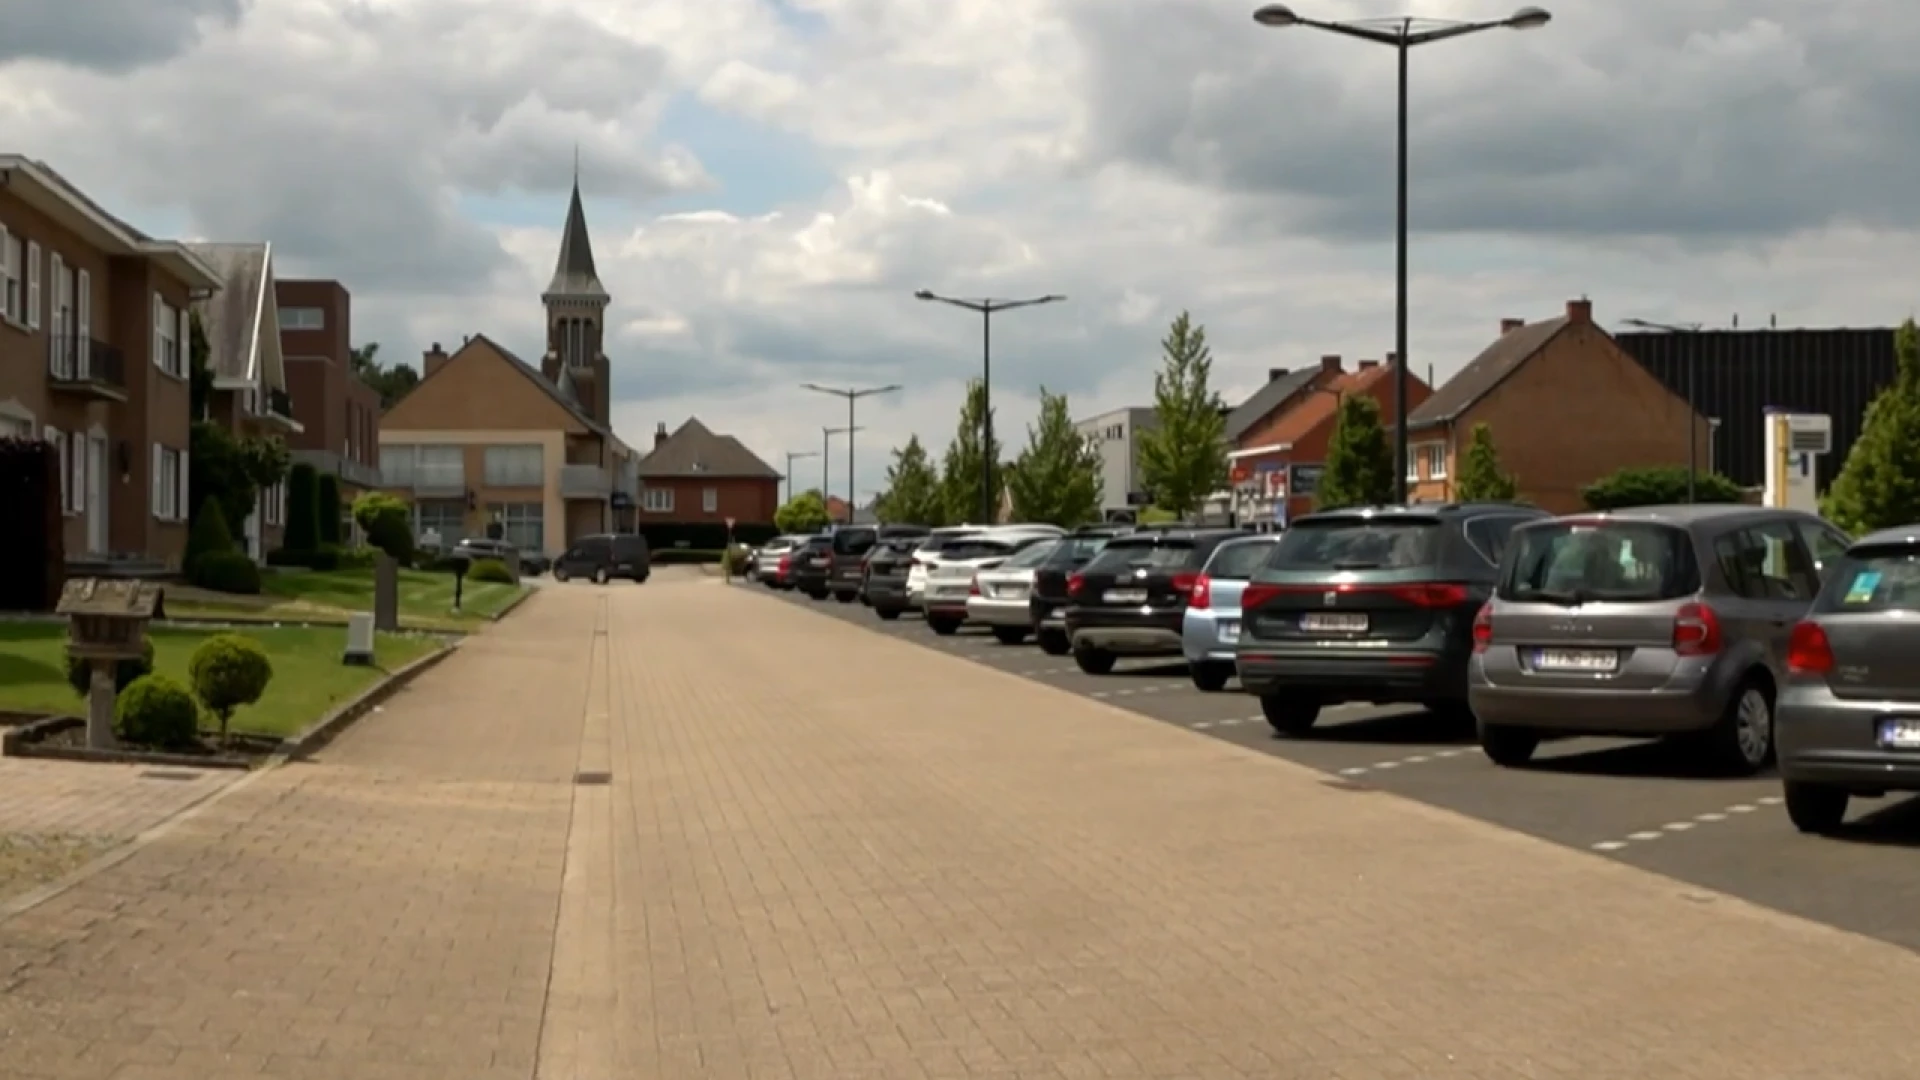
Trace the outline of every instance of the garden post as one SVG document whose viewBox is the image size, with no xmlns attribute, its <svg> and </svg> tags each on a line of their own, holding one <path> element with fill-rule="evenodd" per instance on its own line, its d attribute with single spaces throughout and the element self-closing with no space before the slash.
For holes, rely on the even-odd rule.
<svg viewBox="0 0 1920 1080">
<path fill-rule="evenodd" d="M 398 592 L 397 561 L 390 555 L 384 552 L 376 552 L 374 567 L 374 621 L 376 631 L 397 632 L 399 628 L 398 617 Z"/>
<path fill-rule="evenodd" d="M 86 744 L 89 749 L 102 750 L 114 748 L 113 722 L 117 692 L 115 682 L 117 661 L 96 659 L 91 662 L 86 731 Z"/>
</svg>

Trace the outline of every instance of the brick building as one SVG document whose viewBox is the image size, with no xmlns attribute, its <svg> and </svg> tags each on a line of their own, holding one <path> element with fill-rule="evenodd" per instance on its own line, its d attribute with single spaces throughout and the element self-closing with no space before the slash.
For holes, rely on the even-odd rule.
<svg viewBox="0 0 1920 1080">
<path fill-rule="evenodd" d="M 351 341 L 351 295 L 340 282 L 329 280 L 279 280 L 274 283 L 279 329 L 293 416 L 302 429 L 286 437 L 294 458 L 339 479 L 344 513 L 359 494 L 379 487 L 379 433 L 381 406 L 379 394 L 361 380 L 354 370 Z M 350 520 L 343 523 L 343 536 L 352 534 Z"/>
<path fill-rule="evenodd" d="M 732 436 L 714 433 L 693 417 L 669 435 L 664 422 L 656 430 L 653 450 L 639 463 L 638 472 L 642 485 L 638 525 L 643 531 L 650 525 L 675 524 L 723 524 L 730 517 L 737 524 L 771 525 L 779 504 L 778 489 L 781 475 Z"/>
<path fill-rule="evenodd" d="M 1336 423 L 1340 400 L 1351 395 L 1373 399 L 1388 424 L 1395 413 L 1397 398 L 1396 361 L 1361 360 L 1352 372 L 1345 371 L 1340 356 L 1323 356 L 1318 378 L 1304 386 L 1302 393 L 1243 432 L 1240 447 L 1229 454 L 1236 518 L 1243 522 L 1284 522 L 1313 511 L 1318 479 Z M 1409 409 L 1418 408 L 1433 392 L 1424 380 L 1409 376 Z"/>
</svg>

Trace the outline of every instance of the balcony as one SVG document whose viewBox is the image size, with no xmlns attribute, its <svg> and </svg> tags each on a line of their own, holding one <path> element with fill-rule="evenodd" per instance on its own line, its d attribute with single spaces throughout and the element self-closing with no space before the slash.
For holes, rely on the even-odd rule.
<svg viewBox="0 0 1920 1080">
<path fill-rule="evenodd" d="M 265 409 L 259 408 L 261 398 L 258 392 L 250 392 L 247 397 L 248 411 L 270 426 L 294 433 L 304 431 L 303 426 L 293 418 L 290 394 L 285 389 L 267 389 L 265 396 Z"/>
<path fill-rule="evenodd" d="M 292 461 L 307 463 L 319 472 L 337 476 L 346 484 L 361 488 L 378 488 L 384 484 L 380 469 L 329 451 L 303 449 L 291 451 Z"/>
<path fill-rule="evenodd" d="M 585 499 L 602 500 L 609 499 L 613 491 L 613 484 L 607 469 L 599 465 L 583 464 L 569 464 L 561 466 L 559 482 L 560 492 L 563 499 Z"/>
<path fill-rule="evenodd" d="M 49 352 L 49 384 L 52 391 L 98 400 L 125 402 L 127 398 L 124 354 L 116 347 L 98 340 L 72 333 L 50 333 L 48 340 Z"/>
</svg>

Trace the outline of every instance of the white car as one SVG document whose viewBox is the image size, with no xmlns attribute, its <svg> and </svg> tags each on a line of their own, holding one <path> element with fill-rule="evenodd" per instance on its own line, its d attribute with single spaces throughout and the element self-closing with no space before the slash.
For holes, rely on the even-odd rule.
<svg viewBox="0 0 1920 1080">
<path fill-rule="evenodd" d="M 980 570 L 994 568 L 1011 555 L 1033 544 L 1058 538 L 1061 533 L 1050 526 L 1016 526 L 984 530 L 970 536 L 950 540 L 931 556 L 916 552 L 916 564 L 925 558 L 926 571 L 921 601 L 928 625 L 939 635 L 952 635 L 965 622 L 974 574 Z"/>
<path fill-rule="evenodd" d="M 967 621 L 987 626 L 998 640 L 1005 644 L 1019 644 L 1032 632 L 1032 619 L 1029 601 L 1036 569 L 1063 541 L 1050 538 L 1026 546 L 995 567 L 982 569 L 975 573 L 966 606 Z"/>
<path fill-rule="evenodd" d="M 975 535 L 982 531 L 979 527 L 960 526 L 934 529 L 914 552 L 908 574 L 906 585 L 907 598 L 909 607 L 919 610 L 923 605 L 925 587 L 929 568 L 936 562 L 939 550 L 948 543 L 958 539 Z"/>
</svg>

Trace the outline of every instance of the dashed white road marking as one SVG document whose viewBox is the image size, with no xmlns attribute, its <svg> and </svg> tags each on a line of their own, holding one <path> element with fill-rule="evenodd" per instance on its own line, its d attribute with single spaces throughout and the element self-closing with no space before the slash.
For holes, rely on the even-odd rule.
<svg viewBox="0 0 1920 1080">
<path fill-rule="evenodd" d="M 1716 811 L 1701 812 L 1689 819 L 1670 821 L 1657 828 L 1633 832 L 1622 838 L 1599 841 L 1589 845 L 1591 850 L 1599 852 L 1617 852 L 1633 844 L 1644 844 L 1669 836 L 1692 831 L 1704 825 L 1725 822 L 1737 816 L 1755 813 L 1762 807 L 1779 805 L 1783 801 L 1780 796 L 1761 796 L 1747 802 L 1733 804 Z"/>
</svg>

